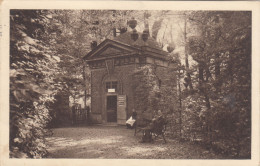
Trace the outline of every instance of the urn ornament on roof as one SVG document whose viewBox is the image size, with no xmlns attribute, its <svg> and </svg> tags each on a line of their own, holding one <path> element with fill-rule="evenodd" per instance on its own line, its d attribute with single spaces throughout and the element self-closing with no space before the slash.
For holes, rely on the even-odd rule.
<svg viewBox="0 0 260 166">
<path fill-rule="evenodd" d="M 175 45 L 172 41 L 167 47 L 167 51 L 170 53 L 175 49 Z"/>
<path fill-rule="evenodd" d="M 142 38 L 145 43 L 148 39 L 149 35 L 149 29 L 147 28 L 143 31 Z"/>
<path fill-rule="evenodd" d="M 131 27 L 133 30 L 135 28 L 137 24 L 137 20 L 134 19 L 134 17 L 132 17 L 131 20 L 128 21 L 129 27 Z"/>
<path fill-rule="evenodd" d="M 132 32 L 131 37 L 135 42 L 137 40 L 139 36 L 136 29 L 133 29 L 133 34 Z"/>
</svg>

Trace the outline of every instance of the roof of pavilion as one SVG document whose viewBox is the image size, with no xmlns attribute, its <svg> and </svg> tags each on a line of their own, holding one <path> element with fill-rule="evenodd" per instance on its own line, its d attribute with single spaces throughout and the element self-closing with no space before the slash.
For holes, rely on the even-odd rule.
<svg viewBox="0 0 260 166">
<path fill-rule="evenodd" d="M 107 39 L 102 42 L 91 51 L 85 56 L 84 55 L 84 59 L 90 61 L 95 60 L 99 60 L 116 57 L 120 56 L 131 55 L 138 55 L 153 56 L 161 59 L 165 59 L 168 54 L 168 52 L 163 51 L 156 40 L 154 38 L 150 37 L 149 37 L 147 41 L 145 42 L 142 40 L 141 33 L 138 33 L 139 35 L 138 39 L 135 41 L 131 39 L 131 32 L 126 32 L 114 38 L 111 40 L 112 39 Z"/>
<path fill-rule="evenodd" d="M 139 31 L 138 34 L 139 36 L 137 40 L 135 41 L 131 39 L 131 33 L 133 32 L 126 32 L 118 36 L 113 38 L 113 40 L 120 42 L 136 47 L 140 47 L 146 45 L 146 46 L 160 50 L 162 50 L 162 49 L 159 45 L 159 43 L 153 38 L 151 37 L 150 36 L 146 42 L 143 41 L 141 35 L 142 35 Z"/>
</svg>

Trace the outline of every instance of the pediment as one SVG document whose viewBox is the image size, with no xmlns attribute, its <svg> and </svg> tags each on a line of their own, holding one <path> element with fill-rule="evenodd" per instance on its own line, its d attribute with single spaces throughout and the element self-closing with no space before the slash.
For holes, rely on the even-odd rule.
<svg viewBox="0 0 260 166">
<path fill-rule="evenodd" d="M 117 55 L 128 53 L 132 52 L 131 51 L 126 49 L 120 48 L 113 45 L 109 45 L 101 51 L 97 54 L 96 53 L 96 57 L 107 57 Z"/>
<path fill-rule="evenodd" d="M 111 40 L 108 39 L 106 40 L 100 44 L 94 49 L 85 56 L 85 59 L 90 60 L 98 59 L 103 58 L 107 58 L 117 56 L 119 56 L 132 53 L 138 52 L 138 49 L 132 46 L 126 45 L 126 44 Z"/>
</svg>

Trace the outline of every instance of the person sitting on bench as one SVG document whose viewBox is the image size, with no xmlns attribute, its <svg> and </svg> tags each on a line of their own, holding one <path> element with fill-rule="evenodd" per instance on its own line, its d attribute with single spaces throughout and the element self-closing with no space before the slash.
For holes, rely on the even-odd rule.
<svg viewBox="0 0 260 166">
<path fill-rule="evenodd" d="M 151 122 L 147 127 L 143 128 L 143 134 L 141 142 L 151 142 L 152 140 L 152 133 L 157 135 L 155 136 L 157 137 L 158 135 L 162 135 L 165 142 L 166 144 L 166 141 L 164 137 L 162 129 L 163 125 L 163 124 L 165 120 L 161 111 L 162 110 L 158 110 L 158 111 L 154 117 Z"/>
<path fill-rule="evenodd" d="M 149 130 L 150 128 L 151 130 L 157 127 L 156 125 L 157 125 L 159 121 L 163 119 L 163 115 L 161 111 L 162 110 L 158 110 L 157 114 L 156 114 L 152 120 L 152 121 L 149 126 Z"/>
</svg>

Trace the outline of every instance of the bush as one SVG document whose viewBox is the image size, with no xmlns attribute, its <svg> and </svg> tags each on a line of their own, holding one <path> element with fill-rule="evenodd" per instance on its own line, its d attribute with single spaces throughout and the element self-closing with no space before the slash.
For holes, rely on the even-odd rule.
<svg viewBox="0 0 260 166">
<path fill-rule="evenodd" d="M 49 111 L 43 103 L 31 102 L 21 102 L 16 104 L 12 103 L 12 106 L 10 114 L 10 158 L 22 158 L 26 157 L 31 158 L 41 158 L 47 155 L 45 137 L 48 131 L 46 127 L 50 120 Z M 16 105 L 17 107 L 13 106 Z"/>
</svg>

